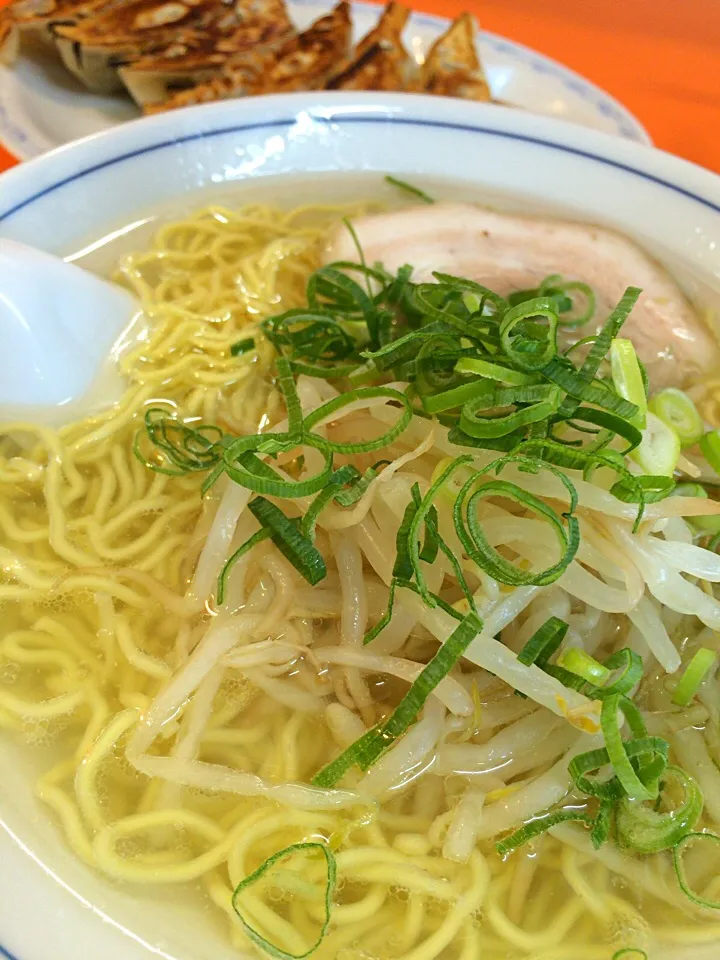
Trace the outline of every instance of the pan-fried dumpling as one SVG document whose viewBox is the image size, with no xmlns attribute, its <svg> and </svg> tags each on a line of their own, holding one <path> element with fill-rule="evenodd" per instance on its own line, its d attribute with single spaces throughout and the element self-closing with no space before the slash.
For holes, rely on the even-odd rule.
<svg viewBox="0 0 720 960">
<path fill-rule="evenodd" d="M 391 1 L 385 9 L 377 25 L 360 41 L 350 62 L 330 78 L 326 85 L 326 89 L 365 90 L 380 90 L 393 91 L 406 89 L 411 60 L 402 43 L 401 36 L 411 10 Z"/>
<path fill-rule="evenodd" d="M 150 108 L 149 113 L 218 100 L 260 94 L 323 88 L 329 77 L 339 64 L 347 60 L 351 46 L 352 28 L 349 3 L 342 1 L 327 15 L 319 19 L 306 30 L 286 40 L 270 52 L 248 54 L 230 58 L 218 78 L 189 90 L 178 93 L 163 105 Z"/>
<path fill-rule="evenodd" d="M 19 31 L 17 25 L 9 12 L 0 11 L 0 64 L 10 64 L 16 59 L 19 48 Z"/>
<path fill-rule="evenodd" d="M 352 30 L 349 2 L 341 2 L 327 15 L 319 19 L 306 30 L 289 39 L 268 57 L 250 84 L 247 92 L 251 95 L 318 89 L 322 89 L 331 73 L 350 55 Z"/>
<path fill-rule="evenodd" d="M 285 4 L 285 0 L 248 0 L 236 11 L 239 24 L 228 36 L 209 32 L 199 37 L 173 43 L 170 47 L 156 54 L 149 54 L 120 69 L 121 79 L 136 102 L 143 107 L 163 103 L 178 89 L 192 87 L 218 76 L 222 67 L 230 57 L 245 52 L 269 49 L 294 32 Z"/>
<path fill-rule="evenodd" d="M 122 4 L 68 26 L 59 25 L 54 28 L 64 65 L 90 89 L 99 92 L 108 93 L 124 88 L 118 73 L 118 67 L 151 54 L 167 50 L 175 45 L 200 46 L 209 38 L 219 40 L 232 34 L 239 24 L 235 8 L 220 0 L 127 0 Z"/>
<path fill-rule="evenodd" d="M 72 24 L 93 13 L 120 3 L 125 0 L 17 0 L 0 11 L 0 50 L 3 43 L 10 44 L 12 54 L 17 54 L 23 37 L 30 37 L 53 48 L 53 28 L 56 23 Z"/>
<path fill-rule="evenodd" d="M 477 53 L 475 39 L 476 28 L 474 19 L 468 12 L 456 19 L 445 34 L 436 40 L 429 52 L 420 72 L 420 90 L 432 94 L 484 101 L 492 101 L 491 92 Z"/>
</svg>

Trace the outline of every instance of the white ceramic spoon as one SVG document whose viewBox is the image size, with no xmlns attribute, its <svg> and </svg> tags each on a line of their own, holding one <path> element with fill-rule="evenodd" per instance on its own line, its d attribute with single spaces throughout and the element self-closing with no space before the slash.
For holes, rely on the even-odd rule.
<svg viewBox="0 0 720 960">
<path fill-rule="evenodd" d="M 124 386 L 115 364 L 119 352 L 139 314 L 139 306 L 131 294 L 119 287 L 57 257 L 13 241 L 0 239 L 0 420 L 20 421 L 27 420 L 58 425 L 116 402 L 122 394 Z"/>
</svg>

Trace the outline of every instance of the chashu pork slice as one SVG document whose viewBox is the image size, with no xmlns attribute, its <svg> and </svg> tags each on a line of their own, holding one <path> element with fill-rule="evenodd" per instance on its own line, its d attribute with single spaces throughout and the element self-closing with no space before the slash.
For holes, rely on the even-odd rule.
<svg viewBox="0 0 720 960">
<path fill-rule="evenodd" d="M 176 42 L 158 54 L 149 54 L 120 69 L 120 77 L 136 103 L 143 108 L 162 104 L 180 89 L 187 89 L 206 82 L 219 75 L 223 66 L 230 57 L 249 52 L 270 49 L 295 31 L 288 14 L 284 0 L 246 0 L 236 12 L 239 25 L 227 35 L 209 32 L 196 38 Z"/>
<path fill-rule="evenodd" d="M 124 89 L 118 71 L 119 67 L 142 57 L 168 49 L 176 45 L 197 46 L 210 36 L 218 40 L 231 34 L 239 24 L 235 4 L 230 5 L 222 0 L 126 0 L 108 9 L 70 25 L 56 25 L 54 29 L 57 44 L 66 67 L 90 89 L 97 92 L 109 93 Z"/>
<path fill-rule="evenodd" d="M 330 13 L 314 22 L 308 29 L 288 39 L 270 52 L 243 55 L 229 59 L 218 78 L 177 94 L 159 108 L 150 108 L 149 113 L 159 109 L 172 109 L 217 100 L 270 93 L 322 89 L 336 66 L 347 60 L 351 46 L 352 28 L 349 3 L 342 1 Z"/>
<path fill-rule="evenodd" d="M 350 62 L 327 80 L 326 89 L 359 90 L 377 90 L 394 91 L 406 89 L 412 62 L 402 43 L 401 35 L 410 14 L 409 9 L 391 0 L 386 7 L 377 24 L 359 43 Z"/>
<path fill-rule="evenodd" d="M 486 102 L 492 100 L 491 92 L 477 52 L 476 41 L 476 22 L 470 13 L 464 13 L 455 20 L 445 34 L 438 38 L 429 50 L 427 57 L 420 70 L 419 89 L 424 92 L 442 96 L 449 96 Z"/>
<path fill-rule="evenodd" d="M 407 262 L 414 267 L 414 280 L 431 281 L 433 271 L 444 272 L 474 280 L 503 295 L 520 290 L 536 288 L 545 277 L 554 274 L 589 284 L 596 294 L 595 322 L 601 326 L 628 286 L 639 286 L 644 292 L 623 327 L 623 335 L 631 338 L 655 388 L 688 383 L 719 365 L 718 346 L 679 288 L 662 267 L 626 238 L 604 228 L 551 219 L 537 219 L 500 213 L 472 205 L 437 203 L 358 219 L 353 223 L 367 263 L 379 262 L 392 272 Z M 342 228 L 335 237 L 327 260 L 350 260 L 357 257 L 351 236 Z M 581 337 L 595 331 L 583 326 Z"/>
</svg>

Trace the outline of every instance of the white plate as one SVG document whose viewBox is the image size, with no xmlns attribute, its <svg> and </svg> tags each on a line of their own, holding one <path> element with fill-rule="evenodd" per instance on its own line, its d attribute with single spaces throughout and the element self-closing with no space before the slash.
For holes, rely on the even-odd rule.
<svg viewBox="0 0 720 960">
<path fill-rule="evenodd" d="M 88 92 L 46 51 L 22 57 L 13 68 L 0 67 L 0 138 L 8 149 L 22 159 L 29 159 L 72 140 L 101 131 L 138 116 L 138 110 L 125 96 L 98 96 Z M 479 48 L 494 96 L 536 113 L 552 116 L 639 142 L 649 143 L 650 139 L 642 126 L 618 101 L 568 68 L 525 47 L 490 33 L 482 33 Z M 448 19 L 413 13 L 404 35 L 407 48 L 419 63 L 431 44 L 449 25 Z M 303 0 L 289 0 L 289 8 L 296 24 L 301 30 L 329 9 L 329 4 Z M 381 6 L 365 3 L 352 5 L 356 39 L 365 34 L 375 24 Z"/>
<path fill-rule="evenodd" d="M 459 101 L 407 95 L 320 93 L 230 101 L 159 115 L 71 145 L 0 176 L 0 235 L 62 254 L 141 223 L 156 209 L 182 209 L 205 202 L 196 192 L 239 190 L 280 190 L 288 175 L 327 176 L 339 172 L 378 177 L 388 172 L 420 183 L 448 181 L 469 194 L 510 197 L 528 213 L 546 209 L 617 229 L 635 240 L 681 279 L 690 294 L 720 304 L 720 178 L 663 152 L 521 111 Z M 250 960 L 229 946 L 226 929 L 211 910 L 189 906 L 185 887 L 129 887 L 97 875 L 74 856 L 51 815 L 33 794 L 32 786 L 41 758 L 0 730 L 0 957 L 40 960 Z M 652 960 L 718 960 L 718 942 L 653 948 Z"/>
</svg>

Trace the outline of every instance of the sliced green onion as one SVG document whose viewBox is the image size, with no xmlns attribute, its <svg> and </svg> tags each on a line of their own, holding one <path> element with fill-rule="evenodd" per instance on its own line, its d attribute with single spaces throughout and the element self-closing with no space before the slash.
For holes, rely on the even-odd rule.
<svg viewBox="0 0 720 960">
<path fill-rule="evenodd" d="M 291 845 L 272 855 L 256 870 L 240 882 L 235 889 L 232 898 L 232 905 L 249 939 L 256 945 L 277 960 L 303 960 L 313 954 L 321 944 L 329 927 L 337 879 L 337 864 L 334 854 L 327 844 L 316 842 L 303 842 Z M 300 852 L 319 852 L 324 856 L 327 866 L 326 883 L 324 897 L 324 916 L 317 940 L 308 950 L 300 954 L 287 952 L 261 935 L 252 925 L 249 919 L 244 916 L 241 910 L 241 899 L 242 893 L 260 880 L 274 865 L 287 859 Z"/>
<path fill-rule="evenodd" d="M 676 846 L 681 839 L 693 830 L 702 813 L 704 802 L 702 793 L 696 781 L 681 769 L 675 766 L 668 766 L 663 775 L 664 791 L 671 780 L 682 788 L 683 800 L 675 809 L 666 813 L 660 813 L 643 803 L 624 797 L 618 803 L 616 814 L 616 825 L 620 845 L 644 854 L 656 853 Z"/>
<path fill-rule="evenodd" d="M 435 602 L 431 599 L 420 563 L 419 538 L 421 525 L 425 523 L 434 501 L 456 472 L 472 462 L 472 457 L 467 455 L 453 459 L 433 482 L 419 504 L 415 505 L 415 512 L 411 514 L 407 508 L 401 529 L 398 533 L 398 559 L 402 553 L 403 558 L 407 558 L 408 579 L 414 575 L 422 597 L 428 605 L 433 606 Z M 407 518 L 407 530 L 402 530 Z M 403 534 L 403 540 L 401 545 L 400 538 L 401 530 Z"/>
<path fill-rule="evenodd" d="M 518 662 L 528 666 L 536 663 L 541 666 L 555 653 L 560 646 L 569 628 L 568 623 L 556 617 L 552 616 L 537 630 L 527 642 L 517 656 Z"/>
<path fill-rule="evenodd" d="M 557 387 L 547 384 L 518 387 L 497 387 L 487 382 L 463 405 L 460 418 L 460 428 L 464 433 L 477 438 L 493 438 L 507 435 L 532 423 L 545 420 L 558 409 L 560 401 L 560 392 Z M 493 410 L 510 405 L 522 403 L 522 407 L 504 415 L 494 414 L 479 416 L 480 411 Z"/>
<path fill-rule="evenodd" d="M 716 473 L 720 473 L 720 430 L 711 430 L 704 434 L 700 441 L 700 448 L 703 455 L 710 466 Z"/>
<path fill-rule="evenodd" d="M 274 504 L 263 497 L 257 497 L 249 502 L 248 507 L 263 528 L 267 530 L 273 542 L 295 568 L 311 585 L 315 585 L 327 576 L 327 571 L 324 559 L 311 540 L 301 533 L 296 522 L 290 519 Z"/>
<path fill-rule="evenodd" d="M 673 862 L 677 878 L 682 891 L 692 902 L 701 907 L 712 909 L 720 909 L 720 901 L 706 899 L 693 891 L 689 885 L 685 872 L 683 861 L 683 853 L 688 846 L 702 841 L 720 844 L 720 836 L 710 832 L 694 832 L 688 834 L 681 839 L 673 849 Z"/>
<path fill-rule="evenodd" d="M 204 472 L 216 466 L 221 458 L 227 439 L 220 428 L 214 425 L 196 424 L 191 427 L 169 414 L 165 408 L 151 407 L 146 410 L 144 417 L 144 429 L 137 432 L 133 441 L 133 453 L 142 464 L 155 472 L 171 476 L 181 476 L 191 472 Z M 162 455 L 162 460 L 150 459 L 142 452 L 141 445 L 144 438 L 148 439 Z"/>
<path fill-rule="evenodd" d="M 474 293 L 480 297 L 481 302 L 492 305 L 498 315 L 506 311 L 508 307 L 507 301 L 490 289 L 472 280 L 441 272 L 433 271 L 433 277 L 441 284 L 457 291 Z"/>
<path fill-rule="evenodd" d="M 611 374 L 615 388 L 619 395 L 634 404 L 638 408 L 638 412 L 633 419 L 633 424 L 642 430 L 645 426 L 646 417 L 648 406 L 643 381 L 638 360 L 634 346 L 630 340 L 623 338 L 614 338 L 611 343 L 610 350 Z"/>
<path fill-rule="evenodd" d="M 455 277 L 451 282 L 423 283 L 415 286 L 413 293 L 413 303 L 417 310 L 432 321 L 442 324 L 442 329 L 437 332 L 460 334 L 473 341 L 478 341 L 482 332 L 481 328 L 470 320 L 473 315 L 469 314 L 462 301 L 463 288 L 456 286 Z M 460 300 L 461 310 L 457 309 Z"/>
<path fill-rule="evenodd" d="M 218 578 L 217 595 L 217 602 L 219 606 L 224 603 L 226 587 L 230 572 L 237 562 L 257 544 L 269 538 L 271 534 L 269 529 L 263 528 L 255 533 L 232 554 L 225 563 Z"/>
<path fill-rule="evenodd" d="M 708 516 L 688 517 L 684 520 L 694 531 L 706 534 L 720 534 L 720 515 L 710 515 Z M 673 491 L 673 495 L 677 496 L 692 497 L 704 499 L 708 499 L 708 493 L 704 486 L 697 483 L 685 483 L 676 485 Z"/>
<path fill-rule="evenodd" d="M 538 382 L 537 376 L 524 373 L 497 363 L 473 357 L 468 357 L 458 360 L 455 369 L 458 373 L 475 375 L 497 381 L 506 384 L 519 386 L 530 385 Z"/>
<path fill-rule="evenodd" d="M 668 748 L 668 743 L 660 738 L 643 736 L 644 726 L 639 712 L 633 703 L 624 696 L 614 695 L 603 700 L 600 721 L 608 756 L 617 777 L 628 796 L 634 800 L 654 799 L 658 793 L 657 782 L 644 782 L 640 777 L 630 758 L 631 752 L 636 756 L 663 756 L 666 764 Z M 623 713 L 636 739 L 633 741 L 623 742 L 618 719 L 619 710 Z M 655 767 L 653 767 L 653 779 L 657 781 L 659 774 L 655 778 Z"/>
<path fill-rule="evenodd" d="M 634 287 L 628 287 L 600 331 L 596 336 L 578 373 L 579 380 L 589 386 L 596 376 L 599 368 L 609 349 L 612 341 L 617 336 L 620 329 L 635 305 L 641 293 L 641 289 Z M 572 390 L 567 390 L 570 395 L 559 409 L 562 415 L 571 416 L 577 405 L 574 399 L 581 399 L 587 402 L 597 402 L 590 399 L 587 395 L 576 398 Z M 633 404 L 629 404 L 633 409 L 631 413 L 623 413 L 616 409 L 612 411 L 622 415 L 634 416 L 636 409 Z M 558 371 L 561 367 L 559 361 L 555 361 L 554 366 Z"/>
<path fill-rule="evenodd" d="M 256 348 L 255 338 L 251 337 L 239 341 L 232 345 L 230 349 L 231 356 L 239 356 Z"/>
<path fill-rule="evenodd" d="M 586 428 L 581 428 L 577 422 L 592 423 L 606 430 L 606 437 L 603 443 L 607 443 L 615 436 L 619 436 L 627 441 L 628 446 L 618 453 L 621 457 L 635 449 L 642 441 L 642 433 L 631 421 L 609 411 L 581 405 L 574 410 L 572 421 L 560 421 L 569 423 L 573 427 L 584 432 L 591 432 Z M 588 452 L 594 452 L 603 444 L 595 443 Z"/>
<path fill-rule="evenodd" d="M 433 505 L 428 513 L 425 525 L 425 539 L 422 550 L 419 555 L 419 559 L 428 564 L 432 564 L 435 560 L 438 554 L 440 547 L 440 539 L 437 530 L 438 517 L 437 510 Z"/>
<path fill-rule="evenodd" d="M 643 505 L 659 501 L 672 494 L 675 488 L 675 481 L 669 476 L 658 476 L 652 475 L 634 476 L 628 475 L 611 486 L 610 491 L 617 499 L 627 503 L 639 503 Z M 641 517 L 641 512 L 638 517 L 638 522 Z"/>
<path fill-rule="evenodd" d="M 427 204 L 432 204 L 436 201 L 424 191 L 417 187 L 405 181 L 390 175 L 385 175 L 385 182 L 409 194 L 418 198 Z"/>
<path fill-rule="evenodd" d="M 409 580 L 413 575 L 413 564 L 410 556 L 409 537 L 413 522 L 417 513 L 418 506 L 412 499 L 406 506 L 403 517 L 396 535 L 396 557 L 392 573 L 393 579 L 400 578 Z"/>
<path fill-rule="evenodd" d="M 599 381 L 586 379 L 583 375 L 582 368 L 578 370 L 567 360 L 555 357 L 543 371 L 543 375 L 557 385 L 568 394 L 559 411 L 561 417 L 570 418 L 574 416 L 579 401 L 596 405 L 626 419 L 630 420 L 637 415 L 638 408 L 633 404 Z"/>
<path fill-rule="evenodd" d="M 348 489 L 339 491 L 335 496 L 335 500 L 340 506 L 347 507 L 354 505 L 366 492 L 370 484 L 379 474 L 381 467 L 390 463 L 390 461 L 382 460 L 367 469 Z"/>
<path fill-rule="evenodd" d="M 349 765 L 356 763 L 364 769 L 369 768 L 387 748 L 406 731 L 415 720 L 435 688 L 447 675 L 482 629 L 482 621 L 472 610 L 462 620 L 417 677 L 390 717 L 372 736 L 364 735 L 362 749 L 357 741 L 335 760 L 316 774 L 313 780 L 314 785 L 334 786 L 340 777 L 328 773 L 331 767 L 336 771 L 349 769 Z M 347 767 L 344 755 L 349 752 L 353 759 Z"/>
<path fill-rule="evenodd" d="M 328 789 L 333 788 L 353 766 L 358 765 L 375 740 L 380 729 L 380 724 L 368 730 L 345 751 L 315 774 L 311 781 L 312 785 L 319 788 Z"/>
<path fill-rule="evenodd" d="M 555 664 L 546 663 L 541 666 L 544 671 L 555 678 L 566 687 L 577 691 L 581 691 L 587 682 L 581 677 Z"/>
<path fill-rule="evenodd" d="M 575 756 L 568 765 L 568 771 L 577 789 L 588 796 L 596 797 L 603 801 L 617 801 L 623 794 L 623 789 L 617 777 L 613 776 L 604 780 L 588 777 L 587 774 L 598 771 L 609 764 L 609 755 L 606 748 L 599 748 Z"/>
<path fill-rule="evenodd" d="M 542 815 L 531 820 L 509 836 L 495 844 L 496 849 L 499 855 L 504 856 L 533 839 L 539 836 L 558 824 L 568 822 L 578 822 L 590 825 L 594 823 L 593 818 L 588 815 L 578 811 L 566 810 L 562 810 Z"/>
<path fill-rule="evenodd" d="M 336 264 L 332 263 L 323 266 L 312 273 L 308 280 L 306 292 L 308 304 L 312 310 L 321 312 L 329 308 L 337 309 L 345 314 L 346 318 L 362 318 L 371 323 L 376 316 L 376 307 L 371 296 L 354 280 Z M 354 269 L 364 275 L 368 272 L 356 264 Z"/>
<path fill-rule="evenodd" d="M 597 850 L 607 842 L 611 831 L 617 802 L 613 799 L 605 799 L 600 802 L 591 833 L 590 838 L 594 849 Z"/>
<path fill-rule="evenodd" d="M 606 659 L 603 665 L 608 671 L 622 671 L 610 683 L 606 682 L 601 689 L 592 691 L 592 697 L 601 698 L 608 696 L 628 694 L 641 680 L 643 675 L 643 661 L 639 654 L 629 648 L 623 648 Z"/>
<path fill-rule="evenodd" d="M 683 483 L 676 485 L 673 491 L 673 496 L 692 497 L 696 497 L 704 499 L 708 498 L 707 490 L 700 483 Z"/>
<path fill-rule="evenodd" d="M 639 948 L 633 947 L 624 947 L 615 952 L 610 960 L 649 960 L 647 952 Z"/>
<path fill-rule="evenodd" d="M 654 414 L 675 430 L 683 447 L 693 446 L 701 440 L 704 430 L 703 421 L 692 399 L 684 392 L 676 388 L 667 388 L 654 395 L 650 401 L 649 408 Z"/>
<path fill-rule="evenodd" d="M 503 349 L 509 360 L 522 370 L 531 373 L 542 370 L 557 353 L 557 345 L 556 341 L 558 318 L 556 304 L 548 298 L 536 298 L 510 308 L 504 313 L 500 325 L 500 332 Z M 543 340 L 530 336 L 526 322 L 539 317 L 547 319 Z"/>
<path fill-rule="evenodd" d="M 485 472 L 498 472 L 510 463 L 516 463 L 520 469 L 535 473 L 540 469 L 547 469 L 560 479 L 570 495 L 570 508 L 561 517 L 542 500 L 512 483 L 498 479 L 484 482 L 471 494 L 472 489 L 478 482 L 478 476 L 471 476 L 463 486 L 455 502 L 453 513 L 455 527 L 459 538 L 468 555 L 480 568 L 499 581 L 513 586 L 524 585 L 546 585 L 555 581 L 562 575 L 574 558 L 579 545 L 579 525 L 574 513 L 577 503 L 577 491 L 567 476 L 548 464 L 520 454 L 512 454 L 489 465 Z M 535 573 L 522 570 L 504 557 L 488 542 L 476 513 L 480 499 L 493 496 L 507 497 L 545 519 L 558 540 L 561 552 L 561 558 L 547 569 Z"/>
<path fill-rule="evenodd" d="M 576 328 L 585 324 L 593 317 L 595 310 L 595 294 L 589 285 L 579 281 L 563 281 L 560 275 L 553 275 L 544 279 L 538 291 L 538 296 L 551 296 L 557 299 L 560 295 L 570 300 L 570 305 L 567 311 L 563 309 L 563 313 L 571 311 L 575 305 L 572 299 L 567 297 L 568 293 L 576 292 L 585 297 L 586 302 L 585 311 L 570 317 L 559 316 L 559 325 L 568 328 Z"/>
<path fill-rule="evenodd" d="M 591 319 L 595 311 L 595 294 L 587 284 L 577 281 L 563 281 L 561 275 L 553 274 L 545 278 L 538 288 L 518 291 L 509 295 L 508 302 L 513 306 L 538 297 L 550 297 L 555 301 L 558 311 L 563 314 L 573 311 L 575 304 L 572 298 L 568 294 L 575 291 L 585 297 L 586 303 L 585 310 L 570 317 L 559 316 L 559 325 L 569 328 L 575 328 L 583 325 Z"/>
<path fill-rule="evenodd" d="M 717 656 L 715 652 L 706 648 L 700 648 L 695 654 L 686 668 L 672 695 L 672 702 L 679 706 L 688 706 L 696 694 L 699 687 L 709 672 L 715 664 Z"/>
<path fill-rule="evenodd" d="M 428 414 L 435 414 L 454 409 L 463 405 L 474 396 L 484 390 L 486 382 L 481 379 L 476 379 L 452 388 L 435 394 L 422 397 L 423 407 Z"/>
<path fill-rule="evenodd" d="M 646 421 L 646 426 L 641 444 L 632 452 L 631 456 L 640 466 L 646 474 L 672 476 L 676 468 L 681 452 L 680 438 L 674 429 L 654 414 L 649 411 Z"/>
<path fill-rule="evenodd" d="M 278 373 L 278 386 L 285 400 L 288 422 L 287 434 L 291 437 L 300 439 L 303 431 L 303 419 L 302 410 L 292 369 L 287 359 L 279 355 L 276 359 L 276 366 Z"/>
<path fill-rule="evenodd" d="M 348 483 L 354 482 L 360 479 L 360 474 L 354 466 L 347 464 L 338 469 L 332 476 L 328 485 L 317 495 L 308 508 L 300 524 L 300 529 L 303 535 L 313 542 L 315 538 L 315 527 L 320 514 L 330 501 L 338 496 L 342 492 L 342 488 Z"/>
<path fill-rule="evenodd" d="M 379 386 L 358 388 L 344 393 L 315 409 L 304 419 L 304 430 L 307 436 L 315 425 L 331 418 L 346 406 L 358 400 L 384 398 L 397 402 L 402 408 L 402 412 L 395 424 L 379 437 L 366 441 L 344 443 L 331 441 L 316 434 L 312 434 L 312 445 L 320 450 L 345 454 L 357 454 L 375 451 L 389 445 L 407 428 L 413 417 L 412 407 L 406 394 L 392 388 Z"/>
<path fill-rule="evenodd" d="M 583 650 L 573 647 L 569 647 L 562 651 L 557 661 L 558 666 L 576 675 L 589 683 L 599 686 L 604 686 L 612 672 L 588 654 Z"/>
</svg>

